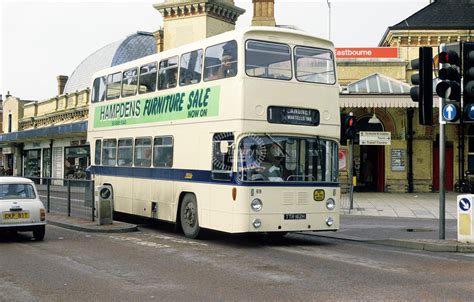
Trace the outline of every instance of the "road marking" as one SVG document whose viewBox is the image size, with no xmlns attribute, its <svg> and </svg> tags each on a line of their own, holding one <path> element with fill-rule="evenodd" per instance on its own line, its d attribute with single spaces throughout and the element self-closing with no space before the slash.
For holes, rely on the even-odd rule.
<svg viewBox="0 0 474 302">
<path fill-rule="evenodd" d="M 152 247 L 155 248 L 170 248 L 170 246 L 165 244 L 161 244 L 153 242 L 141 240 L 142 239 L 132 237 L 114 236 L 109 236 L 109 238 L 111 238 L 115 240 L 132 242 L 133 243 L 142 246 Z"/>
</svg>

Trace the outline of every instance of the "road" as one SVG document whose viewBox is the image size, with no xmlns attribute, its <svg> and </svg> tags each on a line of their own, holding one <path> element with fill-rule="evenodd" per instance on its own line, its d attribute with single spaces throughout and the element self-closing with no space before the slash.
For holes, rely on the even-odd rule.
<svg viewBox="0 0 474 302">
<path fill-rule="evenodd" d="M 190 240 L 174 232 L 170 226 L 164 224 L 156 226 L 141 226 L 140 232 L 121 234 L 95 234 L 72 231 L 48 225 L 45 241 L 41 242 L 32 241 L 30 234 L 0 234 L 0 301 L 166 301 L 170 300 L 187 301 L 227 301 L 258 300 L 267 301 L 352 300 L 379 301 L 383 300 L 412 301 L 431 301 L 442 300 L 471 301 L 474 294 L 474 257 L 467 254 L 445 254 L 406 250 L 300 234 L 293 234 L 279 240 L 255 236 L 231 236 L 219 233 L 208 233 L 203 240 Z"/>
</svg>

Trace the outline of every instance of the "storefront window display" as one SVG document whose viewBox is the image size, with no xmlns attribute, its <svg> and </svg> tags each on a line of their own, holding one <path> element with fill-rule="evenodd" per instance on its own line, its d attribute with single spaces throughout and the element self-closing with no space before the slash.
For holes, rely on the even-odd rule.
<svg viewBox="0 0 474 302">
<path fill-rule="evenodd" d="M 37 183 L 39 183 L 39 179 L 41 176 L 41 149 L 36 149 L 32 150 L 26 150 L 25 152 L 24 165 L 24 176 L 26 177 L 30 177 Z"/>
<path fill-rule="evenodd" d="M 78 146 L 76 147 L 65 147 L 65 154 L 64 177 L 67 179 L 86 179 L 86 169 L 90 164 L 90 146 Z"/>
</svg>

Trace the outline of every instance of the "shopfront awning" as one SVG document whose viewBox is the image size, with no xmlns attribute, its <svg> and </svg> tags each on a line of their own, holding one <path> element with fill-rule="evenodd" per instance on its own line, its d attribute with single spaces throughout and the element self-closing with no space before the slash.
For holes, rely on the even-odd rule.
<svg viewBox="0 0 474 302">
<path fill-rule="evenodd" d="M 48 127 L 15 132 L 2 134 L 0 136 L 0 145 L 4 145 L 7 143 L 23 142 L 32 141 L 36 141 L 44 139 L 51 139 L 83 135 L 81 136 L 86 136 L 87 130 L 87 121 L 81 121 L 81 122 L 59 125 Z"/>
<path fill-rule="evenodd" d="M 418 108 L 418 103 L 412 101 L 409 94 L 344 94 L 340 94 L 340 107 L 343 108 Z M 438 108 L 438 98 L 434 96 L 433 107 Z"/>
</svg>

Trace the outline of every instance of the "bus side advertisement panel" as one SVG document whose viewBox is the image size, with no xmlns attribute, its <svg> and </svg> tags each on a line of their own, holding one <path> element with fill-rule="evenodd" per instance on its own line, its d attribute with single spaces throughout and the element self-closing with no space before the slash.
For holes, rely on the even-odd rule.
<svg viewBox="0 0 474 302">
<path fill-rule="evenodd" d="M 111 127 L 115 126 L 140 124 L 188 119 L 219 116 L 220 86 L 214 86 L 169 94 L 109 104 L 100 105 L 95 108 L 94 115 L 94 128 Z"/>
</svg>

